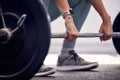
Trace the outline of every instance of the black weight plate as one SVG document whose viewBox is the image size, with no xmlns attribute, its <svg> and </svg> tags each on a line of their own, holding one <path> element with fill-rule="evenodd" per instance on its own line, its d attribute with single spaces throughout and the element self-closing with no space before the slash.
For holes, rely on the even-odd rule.
<svg viewBox="0 0 120 80">
<path fill-rule="evenodd" d="M 18 16 L 20 16 L 23 14 L 27 14 L 27 17 L 25 21 L 23 26 L 17 31 L 14 33 L 10 41 L 6 44 L 4 44 L 0 43 L 0 80 L 27 80 L 31 78 L 38 70 L 41 66 L 48 52 L 50 41 L 50 27 L 46 12 L 42 2 L 40 1 L 42 0 L 0 0 L 0 4 L 2 8 L 3 12 L 5 18 L 6 26 L 13 29 L 17 26 L 16 25 L 18 18 L 12 15 L 11 15 L 7 13 L 12 13 Z M 3 26 L 1 19 L 0 22 L 0 28 L 4 27 Z M 5 14 L 6 13 L 8 14 Z"/>
<path fill-rule="evenodd" d="M 120 12 L 115 19 L 114 23 L 113 24 L 113 32 L 120 32 Z M 114 38 L 112 39 L 113 41 L 114 46 L 116 50 L 120 55 L 120 38 Z"/>
</svg>

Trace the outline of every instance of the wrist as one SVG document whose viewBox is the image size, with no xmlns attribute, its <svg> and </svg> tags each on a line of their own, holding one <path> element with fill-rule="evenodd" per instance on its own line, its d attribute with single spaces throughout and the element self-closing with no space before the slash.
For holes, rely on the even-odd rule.
<svg viewBox="0 0 120 80">
<path fill-rule="evenodd" d="M 62 13 L 62 17 L 64 18 L 69 15 L 73 16 L 73 12 L 71 7 L 69 10 L 67 10 Z"/>
<path fill-rule="evenodd" d="M 107 23 L 105 22 L 111 22 L 111 17 L 108 15 L 102 18 L 103 22 Z"/>
<path fill-rule="evenodd" d="M 65 23 L 69 23 L 69 22 L 73 21 L 73 17 L 71 15 L 67 15 L 66 17 L 65 15 L 64 21 L 65 19 Z"/>
<path fill-rule="evenodd" d="M 68 20 L 73 19 L 72 15 L 66 15 L 64 18 L 64 20 Z"/>
<path fill-rule="evenodd" d="M 69 26 L 74 24 L 74 23 L 73 19 L 71 15 L 67 15 L 64 19 L 65 20 L 65 24 L 67 29 L 72 26 Z"/>
</svg>

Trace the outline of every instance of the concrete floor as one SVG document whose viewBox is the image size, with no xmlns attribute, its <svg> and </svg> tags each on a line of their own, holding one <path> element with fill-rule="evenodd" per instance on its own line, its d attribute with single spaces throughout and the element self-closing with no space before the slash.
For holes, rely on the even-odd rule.
<svg viewBox="0 0 120 80">
<path fill-rule="evenodd" d="M 93 38 L 95 39 L 88 38 L 90 39 L 78 39 L 77 42 L 75 49 L 79 54 L 82 57 L 86 60 L 91 61 L 96 61 L 100 64 L 98 68 L 94 70 L 88 71 L 82 71 L 66 72 L 57 72 L 54 74 L 47 77 L 34 77 L 30 80 L 120 80 L 120 57 L 114 48 L 113 43 L 112 45 L 112 40 L 111 40 L 104 42 L 101 43 L 98 38 Z M 50 48 L 48 56 L 46 58 L 44 63 L 47 65 L 55 67 L 57 61 L 57 57 L 61 49 L 63 39 L 52 39 Z"/>
<path fill-rule="evenodd" d="M 81 71 L 67 72 L 57 72 L 53 75 L 46 77 L 34 77 L 30 80 L 120 80 L 120 65 L 100 65 L 99 68 L 95 69 L 97 70 L 87 71 Z"/>
</svg>

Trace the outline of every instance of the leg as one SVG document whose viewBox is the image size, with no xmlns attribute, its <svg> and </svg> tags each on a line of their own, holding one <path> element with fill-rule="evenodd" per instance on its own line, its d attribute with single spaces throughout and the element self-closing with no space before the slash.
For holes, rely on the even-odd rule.
<svg viewBox="0 0 120 80">
<path fill-rule="evenodd" d="M 94 62 L 88 62 L 83 59 L 77 55 L 77 54 L 74 50 L 75 42 L 77 41 L 67 42 L 65 39 L 62 47 L 61 53 L 58 58 L 57 69 L 57 70 L 64 71 L 79 70 L 88 70 L 98 67 L 98 63 Z M 88 0 L 69 0 L 69 3 L 73 10 L 74 14 L 73 18 L 76 26 L 79 32 L 81 28 L 83 23 L 84 23 L 85 20 L 87 16 L 90 9 L 90 5 L 91 6 Z"/>
<path fill-rule="evenodd" d="M 68 42 L 64 40 L 63 47 L 61 53 L 61 54 L 58 59 L 57 68 L 57 70 L 67 71 L 74 70 L 84 70 L 88 69 L 86 70 L 92 69 L 97 67 L 99 65 L 95 62 L 88 62 L 78 56 L 74 50 L 73 50 L 75 45 L 75 41 L 71 42 Z M 74 13 L 74 18 L 73 16 L 75 24 L 78 30 L 80 31 L 81 27 L 85 20 L 89 11 L 90 7 L 90 2 L 89 4 L 88 0 L 68 0 L 70 5 L 73 9 Z M 50 13 L 51 21 L 53 21 L 55 19 L 60 16 L 60 12 L 58 10 L 54 0 L 51 0 L 48 8 L 49 15 Z"/>
<path fill-rule="evenodd" d="M 43 0 L 44 3 L 46 8 L 48 11 L 50 15 L 52 21 L 58 17 L 59 15 L 60 17 L 60 14 L 55 4 L 55 1 L 53 0 Z M 39 77 L 43 76 L 47 76 L 55 73 L 56 71 L 56 69 L 51 67 L 49 67 L 43 64 L 39 70 L 35 75 L 35 76 L 39 76 Z"/>
<path fill-rule="evenodd" d="M 81 28 L 83 23 L 84 23 L 85 20 L 88 14 L 90 7 L 90 2 L 89 4 L 88 0 L 77 0 L 75 4 L 72 4 L 76 1 L 72 0 L 69 0 L 69 3 L 70 5 L 73 9 L 74 14 L 73 18 L 76 26 L 79 32 Z M 77 41 L 68 42 L 65 40 L 64 39 L 63 48 L 69 48 L 73 49 L 75 45 L 75 42 Z"/>
<path fill-rule="evenodd" d="M 61 15 L 58 9 L 57 8 L 55 1 L 56 0 L 43 0 L 47 9 L 48 12 L 50 16 L 51 20 L 52 21 L 59 17 Z"/>
</svg>

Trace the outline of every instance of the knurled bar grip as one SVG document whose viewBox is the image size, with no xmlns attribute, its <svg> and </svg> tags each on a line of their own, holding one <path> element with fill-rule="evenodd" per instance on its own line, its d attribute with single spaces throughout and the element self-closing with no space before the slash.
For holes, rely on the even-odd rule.
<svg viewBox="0 0 120 80">
<path fill-rule="evenodd" d="M 101 37 L 103 36 L 103 33 L 80 33 L 80 36 L 78 37 L 88 38 Z M 51 36 L 51 38 L 66 38 L 67 37 L 67 33 L 52 33 Z M 112 37 L 115 38 L 120 38 L 120 32 L 113 32 Z"/>
</svg>

